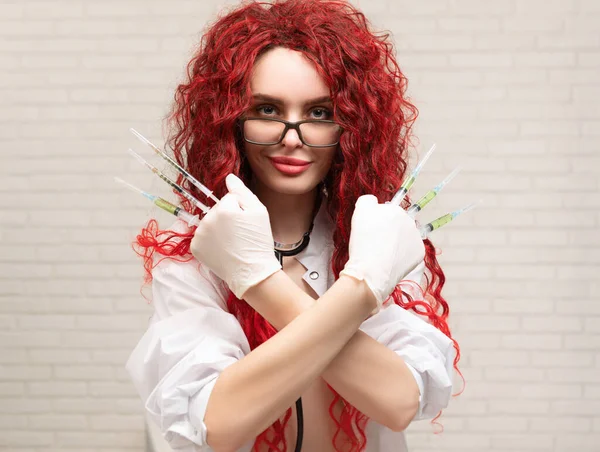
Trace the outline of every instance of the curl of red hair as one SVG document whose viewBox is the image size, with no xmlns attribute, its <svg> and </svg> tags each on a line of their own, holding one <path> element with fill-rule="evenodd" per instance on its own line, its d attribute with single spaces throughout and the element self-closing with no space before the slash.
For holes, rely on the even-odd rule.
<svg viewBox="0 0 600 452">
<path fill-rule="evenodd" d="M 225 178 L 230 172 L 237 175 L 248 185 L 252 173 L 242 153 L 243 147 L 236 121 L 250 107 L 251 97 L 249 79 L 255 60 L 269 49 L 283 47 L 301 52 L 312 62 L 329 87 L 334 103 L 334 118 L 344 129 L 336 156 L 324 184 L 329 193 L 327 209 L 335 221 L 334 248 L 331 267 L 336 279 L 347 261 L 351 219 L 356 199 L 363 194 L 373 194 L 382 202 L 391 199 L 405 176 L 412 126 L 419 113 L 406 96 L 407 81 L 397 64 L 388 33 L 376 34 L 363 14 L 345 0 L 277 0 L 271 3 L 247 2 L 225 14 L 209 27 L 187 68 L 187 80 L 177 87 L 172 112 L 166 120 L 170 127 L 168 143 L 174 158 L 195 177 L 213 190 L 219 198 L 226 193 Z M 444 274 L 437 261 L 435 246 L 427 238 L 425 259 L 427 284 L 419 300 L 407 295 L 400 284 L 392 295 L 393 301 L 404 309 L 411 309 L 423 316 L 453 341 L 456 350 L 455 369 L 460 358 L 460 350 L 448 327 L 449 306 L 441 293 L 445 280 Z M 183 234 L 159 230 L 156 222 L 151 220 L 134 243 L 134 249 L 144 260 L 146 282 L 150 282 L 155 253 L 179 260 L 190 260 L 189 247 L 193 233 Z M 363 451 L 366 443 L 365 427 L 369 419 L 348 403 L 329 385 L 335 397 L 329 411 L 338 428 L 332 443 L 337 451 Z M 239 321 L 253 350 L 278 332 L 250 306 L 230 293 L 227 303 L 228 309 Z M 292 413 L 292 408 L 257 437 L 253 450 L 266 443 L 271 451 L 287 451 L 284 429 Z M 202 195 L 180 175 L 178 182 L 199 199 Z M 203 214 L 182 197 L 182 206 L 193 213 Z M 338 420 L 333 410 L 341 399 L 343 408 Z"/>
</svg>

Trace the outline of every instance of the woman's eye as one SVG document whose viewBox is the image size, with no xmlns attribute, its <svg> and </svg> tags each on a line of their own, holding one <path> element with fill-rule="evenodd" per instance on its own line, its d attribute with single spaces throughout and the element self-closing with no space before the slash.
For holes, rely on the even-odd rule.
<svg viewBox="0 0 600 452">
<path fill-rule="evenodd" d="M 311 110 L 310 114 L 312 119 L 331 119 L 332 115 L 331 111 L 328 108 L 319 107 Z M 268 116 L 273 116 L 279 113 L 276 107 L 271 105 L 261 105 L 254 108 L 257 114 Z"/>
<path fill-rule="evenodd" d="M 312 110 L 312 113 L 316 116 L 313 116 L 317 119 L 330 119 L 331 115 L 331 113 L 328 109 L 322 108 L 316 108 Z"/>
<path fill-rule="evenodd" d="M 259 113 L 263 113 L 266 115 L 270 115 L 274 114 L 276 110 L 273 106 L 265 105 L 264 106 L 260 106 L 256 108 L 256 111 Z"/>
</svg>

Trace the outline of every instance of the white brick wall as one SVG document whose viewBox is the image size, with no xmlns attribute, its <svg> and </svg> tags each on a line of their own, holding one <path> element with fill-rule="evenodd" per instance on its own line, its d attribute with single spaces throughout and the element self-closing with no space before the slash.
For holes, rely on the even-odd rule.
<svg viewBox="0 0 600 452">
<path fill-rule="evenodd" d="M 441 418 L 446 432 L 436 436 L 426 421 L 409 427 L 411 451 L 599 451 L 600 435 L 600 63 L 600 0 L 504 0 L 499 2 L 467 0 L 356 0 L 376 25 L 394 32 L 401 67 L 409 79 L 410 94 L 421 112 L 417 127 L 422 152 L 436 141 L 439 147 L 414 190 L 417 197 L 460 164 L 465 170 L 422 216 L 427 219 L 482 197 L 485 205 L 434 235 L 448 279 L 445 294 L 452 308 L 451 324 L 462 347 L 462 368 L 468 385 Z M 141 451 L 144 443 L 142 410 L 122 366 L 143 330 L 151 310 L 139 294 L 141 265 L 128 245 L 150 214 L 166 222 L 171 219 L 113 183 L 112 175 L 120 175 L 155 192 L 169 192 L 124 152 L 129 145 L 141 149 L 127 129 L 134 127 L 161 143 L 161 122 L 190 53 L 204 26 L 226 2 L 214 0 L 0 1 L 0 316 L 0 451 Z"/>
</svg>

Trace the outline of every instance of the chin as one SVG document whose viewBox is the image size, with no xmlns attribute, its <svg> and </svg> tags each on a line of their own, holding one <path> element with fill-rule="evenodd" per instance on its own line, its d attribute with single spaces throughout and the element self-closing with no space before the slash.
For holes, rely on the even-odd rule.
<svg viewBox="0 0 600 452">
<path fill-rule="evenodd" d="M 309 178 L 305 177 L 297 177 L 293 178 L 289 177 L 279 177 L 276 179 L 272 178 L 264 183 L 269 189 L 282 194 L 291 195 L 303 195 L 311 192 L 318 186 L 320 179 Z"/>
<path fill-rule="evenodd" d="M 319 184 L 322 178 L 315 172 L 307 171 L 306 173 L 295 176 L 290 176 L 284 175 L 276 171 L 255 172 L 256 182 L 269 190 L 278 193 L 288 195 L 302 195 L 312 192 Z"/>
</svg>

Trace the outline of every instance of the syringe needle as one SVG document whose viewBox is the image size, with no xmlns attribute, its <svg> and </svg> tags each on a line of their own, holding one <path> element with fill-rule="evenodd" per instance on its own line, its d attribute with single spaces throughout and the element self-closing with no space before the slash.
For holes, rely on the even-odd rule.
<svg viewBox="0 0 600 452">
<path fill-rule="evenodd" d="M 146 192 L 142 190 L 127 182 L 120 178 L 115 176 L 114 180 L 122 184 L 133 191 L 134 191 L 146 197 L 152 201 L 153 201 L 158 198 L 157 197 Z"/>
<path fill-rule="evenodd" d="M 414 183 L 416 179 L 422 168 L 436 148 L 436 144 L 434 144 L 412 172 L 408 178 L 403 182 L 399 190 L 394 196 L 390 202 L 391 203 L 396 205 L 400 205 L 406 194 L 410 189 Z"/>
<path fill-rule="evenodd" d="M 441 190 L 459 173 L 462 168 L 458 167 L 449 175 L 441 182 L 428 192 L 408 209 L 407 212 L 412 218 L 427 205 L 430 201 L 434 199 Z"/>
<path fill-rule="evenodd" d="M 130 127 L 130 130 L 138 139 L 151 148 L 157 153 L 164 159 L 172 165 L 182 174 L 198 189 L 208 197 L 212 199 L 216 202 L 219 202 L 219 199 L 215 196 L 214 196 L 212 191 L 210 190 L 196 179 L 188 172 L 184 169 L 174 160 L 155 145 L 134 129 Z"/>
</svg>

